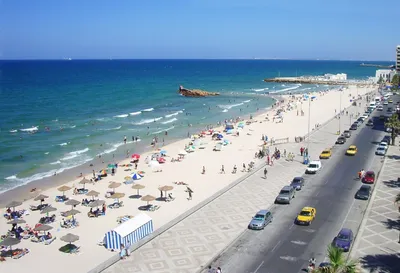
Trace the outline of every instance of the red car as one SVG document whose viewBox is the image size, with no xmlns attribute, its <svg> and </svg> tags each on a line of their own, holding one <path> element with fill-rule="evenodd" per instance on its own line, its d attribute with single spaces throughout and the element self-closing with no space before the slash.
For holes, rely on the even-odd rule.
<svg viewBox="0 0 400 273">
<path fill-rule="evenodd" d="M 364 184 L 365 183 L 372 184 L 375 182 L 375 173 L 372 171 L 367 171 L 363 179 Z"/>
</svg>

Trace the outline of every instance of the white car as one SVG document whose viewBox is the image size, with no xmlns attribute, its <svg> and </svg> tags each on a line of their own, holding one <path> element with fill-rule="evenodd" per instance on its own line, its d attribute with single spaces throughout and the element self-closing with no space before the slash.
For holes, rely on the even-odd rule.
<svg viewBox="0 0 400 273">
<path fill-rule="evenodd" d="M 388 144 L 385 142 L 381 142 L 378 146 L 378 148 L 381 147 L 385 148 L 387 151 L 388 147 Z"/>
<path fill-rule="evenodd" d="M 383 104 L 384 105 L 388 105 L 388 101 L 384 101 Z"/>
<path fill-rule="evenodd" d="M 377 111 L 383 111 L 383 107 L 384 106 L 380 105 L 377 107 Z"/>
<path fill-rule="evenodd" d="M 386 149 L 383 147 L 378 147 L 375 153 L 377 155 L 381 155 L 382 156 L 386 154 Z"/>
<path fill-rule="evenodd" d="M 367 119 L 368 119 L 369 115 L 365 113 L 361 116 L 364 120 Z"/>
<path fill-rule="evenodd" d="M 314 174 L 318 172 L 321 168 L 322 166 L 321 161 L 311 161 L 308 166 L 306 170 L 306 174 Z"/>
</svg>

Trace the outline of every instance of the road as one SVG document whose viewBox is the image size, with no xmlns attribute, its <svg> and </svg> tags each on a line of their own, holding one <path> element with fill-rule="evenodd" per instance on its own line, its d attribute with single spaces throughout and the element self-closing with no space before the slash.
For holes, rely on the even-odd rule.
<svg viewBox="0 0 400 273">
<path fill-rule="evenodd" d="M 284 273 L 301 272 L 307 265 L 309 259 L 314 256 L 318 263 L 324 261 L 327 247 L 338 232 L 343 227 L 347 227 L 356 232 L 360 224 L 367 205 L 367 201 L 357 200 L 353 197 L 362 183 L 355 179 L 360 169 L 379 171 L 382 165 L 382 158 L 374 155 L 376 147 L 376 142 L 380 141 L 385 134 L 383 130 L 383 122 L 374 125 L 373 129 L 366 126 L 365 122 L 351 137 L 344 145 L 334 145 L 332 158 L 322 161 L 323 167 L 316 175 L 304 175 L 306 186 L 297 195 L 290 205 L 274 205 L 270 208 L 274 216 L 274 221 L 262 231 L 246 231 L 242 237 L 215 260 L 213 264 L 222 267 L 225 272 L 236 273 L 256 272 L 267 273 Z M 316 207 L 317 217 L 310 226 L 299 226 L 294 224 L 294 219 L 304 206 Z M 351 143 L 358 147 L 358 153 L 354 156 L 345 156 L 345 151 Z M 382 112 L 374 111 L 372 116 L 375 121 Z"/>
</svg>

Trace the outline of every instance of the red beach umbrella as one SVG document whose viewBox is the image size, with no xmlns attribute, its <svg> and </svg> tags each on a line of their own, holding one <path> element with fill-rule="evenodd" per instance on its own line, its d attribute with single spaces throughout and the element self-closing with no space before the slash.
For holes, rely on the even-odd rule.
<svg viewBox="0 0 400 273">
<path fill-rule="evenodd" d="M 161 163 L 165 163 L 166 162 L 165 158 L 160 157 L 159 159 L 158 157 L 158 162 Z"/>
<path fill-rule="evenodd" d="M 133 154 L 132 157 L 132 159 L 137 159 L 135 160 L 140 159 L 140 155 L 138 154 Z"/>
</svg>

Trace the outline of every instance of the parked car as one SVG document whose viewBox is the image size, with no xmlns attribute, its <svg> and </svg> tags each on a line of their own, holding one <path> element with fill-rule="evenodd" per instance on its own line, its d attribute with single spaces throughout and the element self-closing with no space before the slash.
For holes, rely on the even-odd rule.
<svg viewBox="0 0 400 273">
<path fill-rule="evenodd" d="M 375 175 L 374 171 L 367 171 L 364 177 L 363 178 L 363 182 L 369 184 L 373 184 L 375 181 Z"/>
<path fill-rule="evenodd" d="M 291 186 L 293 187 L 297 190 L 301 190 L 304 185 L 304 178 L 302 177 L 297 177 L 293 178 L 293 179 L 290 185 Z"/>
<path fill-rule="evenodd" d="M 322 166 L 321 161 L 311 161 L 308 166 L 306 170 L 306 174 L 314 174 L 318 172 L 321 168 Z"/>
<path fill-rule="evenodd" d="M 383 141 L 379 143 L 378 147 L 382 147 L 386 149 L 387 151 L 388 147 L 388 143 L 387 142 L 383 142 Z"/>
<path fill-rule="evenodd" d="M 350 130 L 346 130 L 343 132 L 343 136 L 346 138 L 350 138 L 351 136 L 351 131 Z"/>
<path fill-rule="evenodd" d="M 279 193 L 275 200 L 275 203 L 283 203 L 290 204 L 291 200 L 296 197 L 295 196 L 296 189 L 294 187 L 290 186 L 284 186 Z"/>
<path fill-rule="evenodd" d="M 391 136 L 387 135 L 385 135 L 382 140 L 381 142 L 386 142 L 384 143 L 390 144 Z"/>
<path fill-rule="evenodd" d="M 371 194 L 371 191 L 372 189 L 370 185 L 362 185 L 358 191 L 357 192 L 355 197 L 358 199 L 364 200 L 368 200 Z"/>
<path fill-rule="evenodd" d="M 338 138 L 336 142 L 336 144 L 344 144 L 346 142 L 346 138 L 341 136 L 341 137 Z"/>
<path fill-rule="evenodd" d="M 386 153 L 386 149 L 383 147 L 378 147 L 375 152 L 376 155 L 384 156 Z"/>
<path fill-rule="evenodd" d="M 347 228 L 342 228 L 334 239 L 332 244 L 333 246 L 341 249 L 345 252 L 349 251 L 350 248 L 352 244 L 354 237 L 352 230 Z"/>
<path fill-rule="evenodd" d="M 358 124 L 357 123 L 353 123 L 350 128 L 350 130 L 357 130 L 358 128 Z"/>
<path fill-rule="evenodd" d="M 383 111 L 383 107 L 384 106 L 380 105 L 377 107 L 377 111 Z"/>
<path fill-rule="evenodd" d="M 369 126 L 373 126 L 374 125 L 372 119 L 369 119 L 366 125 Z"/>
<path fill-rule="evenodd" d="M 271 212 L 267 210 L 259 210 L 261 211 L 257 212 L 255 216 L 253 217 L 248 226 L 249 229 L 258 230 L 264 229 L 265 226 L 272 222 L 273 217 Z"/>
</svg>

